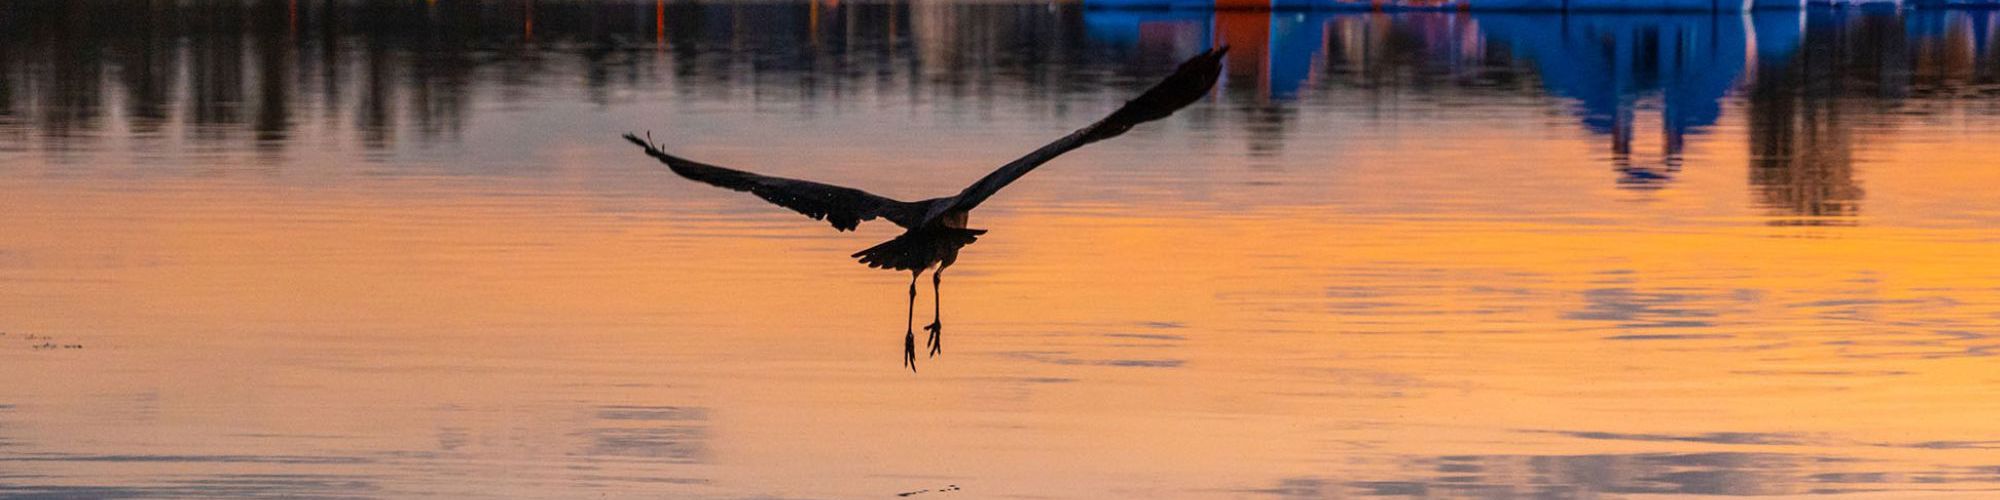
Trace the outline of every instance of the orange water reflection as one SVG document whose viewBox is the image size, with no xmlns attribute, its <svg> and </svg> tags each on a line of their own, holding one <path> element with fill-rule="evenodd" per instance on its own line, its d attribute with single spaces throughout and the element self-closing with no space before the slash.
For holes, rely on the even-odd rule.
<svg viewBox="0 0 2000 500">
<path fill-rule="evenodd" d="M 350 52 L 255 36 L 202 38 L 152 57 L 114 50 L 104 68 L 60 68 L 23 54 L 0 62 L 13 95 L 0 119 L 0 332 L 0 495 L 140 496 L 873 497 L 956 484 L 972 497 L 1568 497 L 1648 494 L 1967 493 L 2000 483 L 2000 382 L 1991 366 L 2000 309 L 1991 195 L 2000 119 L 1982 93 L 1992 54 L 1960 57 L 1951 78 L 1874 88 L 1875 65 L 1930 64 L 1936 40 L 1912 34 L 1908 53 L 1835 45 L 1743 64 L 1757 73 L 1719 100 L 1715 122 L 1688 129 L 1681 168 L 1665 189 L 1624 190 L 1581 100 L 1551 96 L 1544 71 L 1462 17 L 1358 15 L 1328 19 L 1314 81 L 1289 98 L 1237 85 L 1177 119 L 1063 158 L 995 199 L 975 225 L 993 229 L 952 268 L 953 347 L 914 377 L 896 366 L 903 277 L 855 266 L 844 255 L 894 233 L 885 226 L 839 235 L 748 198 L 673 179 L 616 139 L 627 128 L 651 128 L 697 158 L 795 176 L 844 181 L 899 198 L 947 191 L 1119 101 L 1185 47 L 1090 38 L 1024 47 L 1006 27 L 1058 30 L 1087 11 L 999 6 L 818 5 L 698 8 L 665 16 L 666 54 L 654 52 L 657 15 L 651 2 L 594 9 L 538 2 L 534 47 L 477 38 L 463 53 L 401 39 L 392 25 L 332 33 Z M 578 25 L 631 13 L 637 51 Z M 1911 16 L 1807 24 L 1849 37 Z M 174 76 L 150 91 L 132 71 L 154 57 Z M 730 31 L 738 20 L 811 19 L 767 32 Z M 922 48 L 891 42 L 957 36 Z"/>
</svg>

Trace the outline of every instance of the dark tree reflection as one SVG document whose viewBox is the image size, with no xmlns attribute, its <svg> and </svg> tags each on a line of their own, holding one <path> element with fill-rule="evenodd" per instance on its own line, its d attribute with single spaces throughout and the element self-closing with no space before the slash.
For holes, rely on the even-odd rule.
<svg viewBox="0 0 2000 500">
<path fill-rule="evenodd" d="M 1620 187 L 1660 188 L 1686 166 L 1683 151 L 1723 120 L 1729 98 L 1744 98 L 1755 201 L 1778 215 L 1825 223 L 1857 214 L 1863 197 L 1854 137 L 1879 132 L 1885 116 L 1999 109 L 2000 66 L 1994 32 L 2000 13 L 1972 11 L 1758 13 L 1749 17 L 1677 16 L 1201 12 L 1089 10 L 1076 5 L 901 2 L 709 3 L 635 0 L 607 2 L 410 2 L 323 0 L 164 3 L 85 0 L 0 3 L 0 150 L 74 151 L 116 125 L 143 151 L 162 141 L 186 142 L 204 150 L 280 152 L 297 140 L 301 122 L 340 131 L 372 152 L 459 141 L 478 104 L 563 99 L 614 108 L 634 92 L 656 92 L 690 102 L 787 101 L 813 113 L 871 97 L 964 103 L 975 113 L 1023 102 L 1056 120 L 1069 118 L 1078 96 L 1111 98 L 1179 60 L 1219 43 L 1233 45 L 1221 106 L 1189 113 L 1188 120 L 1245 131 L 1247 155 L 1282 159 L 1286 142 L 1332 132 L 1301 129 L 1326 104 L 1389 115 L 1413 101 L 1553 96 L 1561 99 L 1578 129 L 1601 138 Z"/>
</svg>

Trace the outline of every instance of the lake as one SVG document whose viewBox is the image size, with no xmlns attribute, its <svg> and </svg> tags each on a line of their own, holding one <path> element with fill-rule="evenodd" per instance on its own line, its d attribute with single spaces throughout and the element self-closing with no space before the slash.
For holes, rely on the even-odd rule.
<svg viewBox="0 0 2000 500">
<path fill-rule="evenodd" d="M 0 5 L 0 380 L 0 496 L 47 498 L 1596 498 L 1844 494 L 1835 498 L 1966 498 L 2000 492 L 2000 12 L 1862 9 L 1710 15 L 1114 11 L 1063 2 L 542 2 L 11 2 Z M 1197 52 L 1232 45 L 1218 89 L 1183 112 L 1057 159 L 985 203 L 970 225 L 992 231 L 964 250 L 942 284 L 943 354 L 900 366 L 908 277 L 859 266 L 847 255 L 898 234 L 880 220 L 847 234 L 749 196 L 680 179 L 618 136 L 635 131 L 697 161 L 856 187 L 905 201 L 952 194 L 997 166 L 1101 117 Z M 924 325 L 934 292 L 921 285 L 914 322 Z"/>
</svg>

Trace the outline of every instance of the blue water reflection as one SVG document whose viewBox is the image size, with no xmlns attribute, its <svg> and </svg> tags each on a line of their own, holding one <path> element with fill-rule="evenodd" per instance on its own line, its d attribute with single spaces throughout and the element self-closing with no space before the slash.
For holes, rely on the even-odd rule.
<svg viewBox="0 0 2000 500">
<path fill-rule="evenodd" d="M 1797 33 L 1753 33 L 1747 18 L 1698 15 L 1635 15 L 1603 14 L 1566 16 L 1556 31 L 1534 17 L 1500 14 L 1481 17 L 1481 25 L 1495 42 L 1507 44 L 1517 56 L 1534 64 L 1549 93 L 1574 100 L 1579 121 L 1591 133 L 1609 137 L 1613 164 L 1622 174 L 1619 183 L 1632 186 L 1653 186 L 1670 180 L 1679 171 L 1686 137 L 1716 123 L 1721 113 L 1721 100 L 1744 72 L 1748 47 L 1769 38 L 1777 45 L 1797 45 Z M 1633 142 L 1641 101 L 1657 100 L 1662 138 L 1656 166 L 1634 159 Z"/>
</svg>

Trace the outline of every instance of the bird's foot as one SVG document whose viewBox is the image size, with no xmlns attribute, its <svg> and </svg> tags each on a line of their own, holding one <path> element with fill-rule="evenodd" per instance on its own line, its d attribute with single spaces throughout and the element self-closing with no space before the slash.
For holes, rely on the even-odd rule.
<svg viewBox="0 0 2000 500">
<path fill-rule="evenodd" d="M 914 335 L 913 331 L 906 330 L 905 349 L 904 364 L 915 373 L 916 369 L 915 362 L 916 356 L 916 351 L 914 345 Z"/>
<path fill-rule="evenodd" d="M 941 353 L 941 333 L 942 327 L 941 322 L 935 321 L 924 328 L 930 333 L 927 345 L 929 348 L 929 355 L 933 357 Z"/>
<path fill-rule="evenodd" d="M 933 357 L 937 355 L 941 352 L 941 332 L 942 326 L 940 321 L 935 321 L 924 328 L 930 333 L 928 341 L 929 351 L 929 355 Z"/>
</svg>

